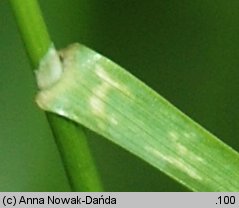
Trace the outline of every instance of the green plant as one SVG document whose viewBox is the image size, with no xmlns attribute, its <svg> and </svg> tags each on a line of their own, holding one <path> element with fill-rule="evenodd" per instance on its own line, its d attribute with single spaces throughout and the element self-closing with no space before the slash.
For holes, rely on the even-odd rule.
<svg viewBox="0 0 239 208">
<path fill-rule="evenodd" d="M 233 181 L 239 177 L 238 163 L 239 161 L 239 154 L 228 146 L 220 141 L 214 136 L 198 125 L 156 93 L 119 66 L 97 53 L 79 44 L 73 44 L 61 52 L 62 63 L 63 67 L 58 68 L 54 58 L 55 56 L 51 48 L 41 63 L 37 73 L 38 83 L 42 88 L 37 97 L 37 102 L 42 109 L 61 115 L 82 124 L 107 138 L 171 176 L 191 189 L 197 191 L 238 191 L 238 184 Z M 55 81 L 55 74 L 57 69 L 63 74 Z"/>
<path fill-rule="evenodd" d="M 82 129 L 74 124 L 55 115 L 46 114 L 56 139 L 56 143 L 57 143 L 62 156 L 72 189 L 75 191 L 103 191 L 102 186 L 95 167 L 86 139 L 86 137 Z M 37 66 L 39 61 L 44 55 L 52 43 L 48 34 L 47 29 L 41 15 L 37 0 L 28 0 L 24 1 L 18 0 L 12 0 L 11 3 L 14 12 L 28 53 L 34 67 Z"/>
</svg>

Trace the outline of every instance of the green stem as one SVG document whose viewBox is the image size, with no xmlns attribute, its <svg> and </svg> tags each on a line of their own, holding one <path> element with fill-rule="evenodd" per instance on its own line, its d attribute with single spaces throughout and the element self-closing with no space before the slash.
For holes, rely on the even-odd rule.
<svg viewBox="0 0 239 208">
<path fill-rule="evenodd" d="M 71 122 L 61 117 L 47 113 L 47 117 L 53 131 L 57 145 L 61 154 L 68 177 L 73 191 L 102 191 L 103 189 L 93 160 L 87 143 L 87 139 L 82 129 L 83 128 L 77 127 Z M 52 42 L 48 33 L 37 0 L 10 0 L 23 40 L 25 44 L 26 50 L 32 62 L 34 67 L 36 67 L 41 59 L 46 53 Z"/>
<path fill-rule="evenodd" d="M 39 61 L 44 55 L 47 51 L 51 43 L 51 40 L 49 35 L 45 24 L 37 1 L 35 0 L 11 0 L 10 3 L 11 1 L 12 8 L 16 17 L 17 22 L 27 51 L 34 66 L 35 67 L 38 65 Z"/>
<path fill-rule="evenodd" d="M 54 134 L 57 139 L 56 141 L 59 148 L 62 152 L 62 157 L 63 161 L 66 166 L 68 177 L 70 178 L 70 182 L 71 186 L 74 191 L 103 191 L 102 185 L 99 179 L 98 173 L 90 152 L 89 149 L 87 139 L 84 132 L 84 127 L 77 125 L 71 121 L 58 116 L 55 114 L 50 114 L 49 117 L 50 124 L 60 123 L 62 125 L 54 125 L 53 130 L 54 128 Z"/>
</svg>

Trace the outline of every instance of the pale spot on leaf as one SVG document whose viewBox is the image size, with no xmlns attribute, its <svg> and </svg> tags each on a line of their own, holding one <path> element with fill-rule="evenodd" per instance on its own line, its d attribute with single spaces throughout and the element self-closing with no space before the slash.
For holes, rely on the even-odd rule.
<svg viewBox="0 0 239 208">
<path fill-rule="evenodd" d="M 100 78 L 101 78 L 103 82 L 107 82 L 108 84 L 112 86 L 112 88 L 116 88 L 124 93 L 125 95 L 133 97 L 132 96 L 132 95 L 128 89 L 123 83 L 119 83 L 116 81 L 111 77 L 109 75 L 100 65 L 97 65 L 96 70 L 96 75 Z"/>
<path fill-rule="evenodd" d="M 104 114 L 104 104 L 98 97 L 94 96 L 93 95 L 90 99 L 90 104 L 93 114 L 98 115 L 96 116 L 101 116 L 101 118 Z"/>
<path fill-rule="evenodd" d="M 158 150 L 154 149 L 153 147 L 147 146 L 146 145 L 145 149 L 150 152 L 152 153 L 159 158 L 167 162 L 176 167 L 181 171 L 185 173 L 191 177 L 197 180 L 202 180 L 201 176 L 199 175 L 198 174 L 196 169 L 189 164 L 188 164 L 184 161 L 179 158 L 177 158 L 167 155 L 165 155 Z"/>
</svg>

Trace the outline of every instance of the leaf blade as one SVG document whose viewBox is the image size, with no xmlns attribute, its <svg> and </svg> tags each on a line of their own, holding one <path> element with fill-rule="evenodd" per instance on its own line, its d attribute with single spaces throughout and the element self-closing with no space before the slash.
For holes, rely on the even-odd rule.
<svg viewBox="0 0 239 208">
<path fill-rule="evenodd" d="M 150 88 L 116 64 L 97 53 L 79 44 L 74 44 L 62 52 L 64 61 L 63 66 L 64 70 L 63 75 L 59 81 L 51 88 L 39 92 L 37 99 L 38 104 L 45 110 L 53 112 L 66 117 L 84 125 L 94 131 L 100 134 L 126 149 L 177 180 L 191 189 L 197 191 L 239 191 L 239 184 L 235 183 L 235 179 L 239 179 L 239 154 L 229 147 L 189 118 Z"/>
</svg>

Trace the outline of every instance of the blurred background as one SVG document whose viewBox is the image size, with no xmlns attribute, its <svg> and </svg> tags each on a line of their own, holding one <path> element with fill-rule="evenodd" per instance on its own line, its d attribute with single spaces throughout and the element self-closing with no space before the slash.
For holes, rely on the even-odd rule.
<svg viewBox="0 0 239 208">
<path fill-rule="evenodd" d="M 117 0 L 52 0 L 48 1 L 40 0 L 39 2 L 51 36 L 57 48 L 61 48 L 73 42 L 80 42 L 92 48 L 118 63 L 157 91 L 184 112 L 239 152 L 239 112 L 238 108 L 239 98 L 239 29 L 238 25 L 239 17 L 239 1 L 217 0 L 212 1 L 204 0 Z M 37 90 L 30 64 L 8 1 L 0 0 L 0 132 L 0 191 L 70 191 L 59 154 L 56 147 L 52 134 L 43 112 L 37 108 L 34 102 L 34 97 Z M 189 191 L 184 187 L 180 185 L 164 174 L 127 152 L 90 131 L 86 131 L 102 178 L 106 191 Z"/>
</svg>

